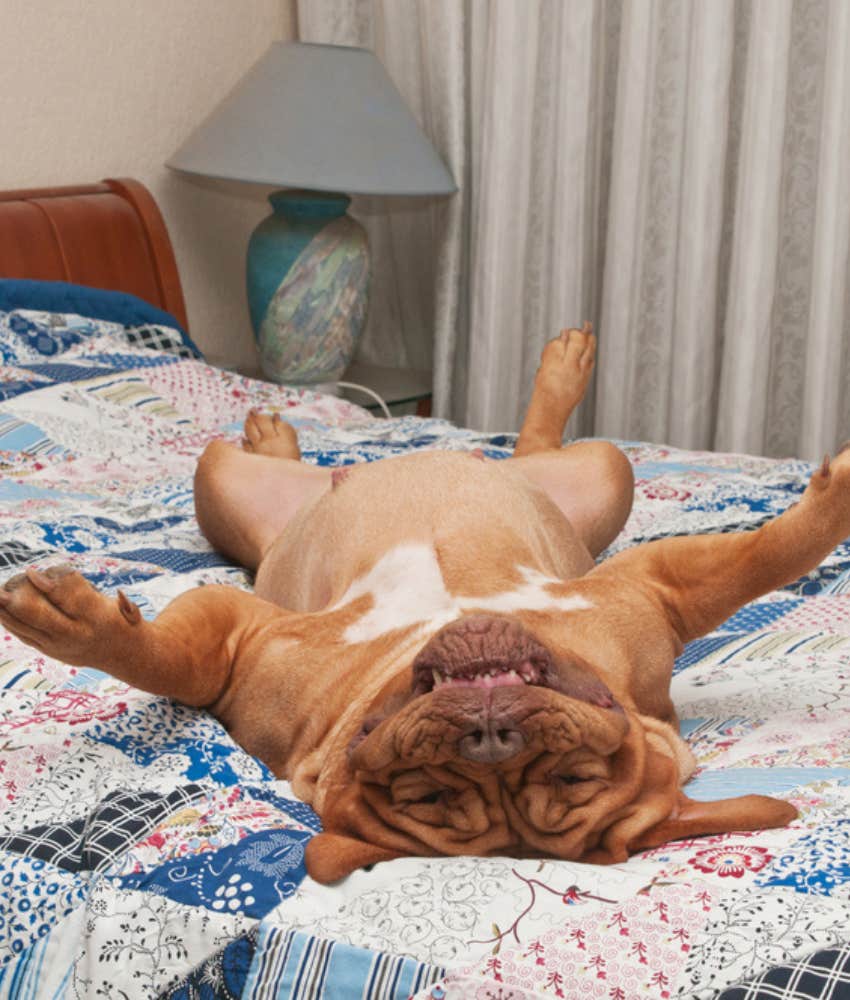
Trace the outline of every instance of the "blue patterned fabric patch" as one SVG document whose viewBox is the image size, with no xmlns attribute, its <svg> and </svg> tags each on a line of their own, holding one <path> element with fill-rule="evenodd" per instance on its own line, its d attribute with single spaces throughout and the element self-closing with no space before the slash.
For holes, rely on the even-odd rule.
<svg viewBox="0 0 850 1000">
<path fill-rule="evenodd" d="M 186 523 L 188 517 L 181 515 L 174 515 L 162 518 L 149 519 L 133 524 L 123 524 L 110 518 L 83 516 L 56 521 L 35 522 L 42 534 L 43 540 L 50 545 L 61 548 L 67 552 L 82 552 L 112 548 L 127 535 L 156 534 Z M 161 550 L 152 548 L 143 550 L 155 553 Z M 131 554 L 128 558 L 134 558 Z"/>
<path fill-rule="evenodd" d="M 815 831 L 802 837 L 793 843 L 787 853 L 778 858 L 756 881 L 756 885 L 789 887 L 799 892 L 826 895 L 850 896 L 850 819 L 843 819 L 829 823 L 825 823 Z M 850 780 L 850 770 L 846 775 Z"/>
<path fill-rule="evenodd" d="M 775 766 L 770 768 L 731 767 L 722 770 L 702 772 L 690 780 L 685 787 L 686 794 L 694 799 L 706 801 L 752 793 L 783 797 L 793 790 L 812 782 L 833 780 L 841 784 L 850 783 L 850 768 L 781 767 Z"/>
<path fill-rule="evenodd" d="M 113 592 L 118 588 L 128 588 L 144 581 L 156 578 L 162 574 L 157 571 L 128 564 L 126 568 L 116 572 L 88 572 L 84 574 L 89 581 L 100 590 Z"/>
<path fill-rule="evenodd" d="M 723 632 L 752 632 L 766 627 L 800 606 L 803 602 L 801 598 L 783 601 L 757 602 L 743 607 L 728 620 L 721 628 Z"/>
<path fill-rule="evenodd" d="M 391 955 L 299 932 L 261 925 L 256 956 L 242 996 L 247 1000 L 304 1000 L 321 997 L 358 998 L 366 1000 L 405 1000 L 444 977 L 445 969 L 401 955 Z"/>
<path fill-rule="evenodd" d="M 35 941 L 49 933 L 51 927 L 74 909 L 85 899 L 88 889 L 88 877 L 59 869 L 42 860 L 28 858 L 0 851 L 0 967 L 19 955 Z"/>
<path fill-rule="evenodd" d="M 321 831 L 322 827 L 318 816 L 309 805 L 294 798 L 287 798 L 275 792 L 271 787 L 260 785 L 245 785 L 243 790 L 252 799 L 266 802 L 273 805 L 282 812 L 317 833 Z"/>
<path fill-rule="evenodd" d="M 233 940 L 222 950 L 212 955 L 179 984 L 160 994 L 159 1000 L 240 1000 L 255 954 L 257 933 L 255 929 Z"/>
<path fill-rule="evenodd" d="M 843 555 L 840 562 L 834 562 L 828 565 L 824 564 L 783 589 L 802 596 L 809 596 L 830 591 L 835 584 L 842 579 L 847 569 L 848 555 L 847 557 L 846 542 L 835 551 Z"/>
<path fill-rule="evenodd" d="M 184 904 L 200 906 L 222 913 L 239 913 L 259 919 L 293 894 L 306 875 L 303 850 L 313 834 L 292 830 L 272 829 L 248 835 L 235 845 L 169 862 L 149 872 L 123 876 L 115 881 L 120 887 L 143 889 L 159 893 Z"/>
<path fill-rule="evenodd" d="M 698 472 L 715 474 L 720 473 L 734 474 L 739 470 L 733 469 L 725 469 L 709 468 L 674 461 L 670 462 L 659 462 L 640 462 L 633 465 L 633 472 L 636 480 L 644 480 L 662 477 L 668 478 L 678 474 L 683 476 L 691 473 Z"/>
<path fill-rule="evenodd" d="M 215 552 L 189 552 L 184 550 L 157 548 L 141 548 L 130 550 L 115 551 L 111 554 L 116 558 L 150 563 L 154 565 L 161 566 L 175 573 L 189 573 L 200 569 L 234 565 L 231 561 Z"/>
<path fill-rule="evenodd" d="M 70 500 L 75 501 L 85 501 L 95 499 L 93 494 L 84 493 L 43 488 L 23 482 L 18 482 L 0 477 L 0 501 L 11 502 L 30 500 L 49 500 L 66 503 Z"/>
<path fill-rule="evenodd" d="M 5 363 L 10 364 L 25 362 L 33 355 L 54 356 L 62 353 L 79 344 L 83 338 L 92 334 L 96 327 L 92 321 L 79 317 L 64 316 L 58 324 L 50 315 L 31 312 L 27 310 L 16 310 L 6 313 L 0 313 L 0 350 Z"/>
<path fill-rule="evenodd" d="M 725 646 L 734 641 L 739 636 L 717 635 L 697 639 L 687 644 L 683 652 L 675 661 L 673 671 L 674 675 L 704 659 L 712 652 Z"/>
<path fill-rule="evenodd" d="M 22 366 L 35 374 L 55 382 L 64 382 L 68 383 L 86 380 L 115 373 L 118 369 L 114 366 L 62 363 L 55 362 L 40 364 L 29 364 Z"/>
<path fill-rule="evenodd" d="M 33 424 L 20 419 L 10 414 L 0 414 L 0 450 L 24 452 L 31 454 L 37 454 L 62 457 L 69 455 L 68 451 L 49 439 L 43 430 Z"/>
<path fill-rule="evenodd" d="M 108 735 L 94 735 L 90 731 L 88 735 L 121 751 L 139 766 L 148 767 L 161 757 L 179 756 L 189 760 L 182 775 L 191 782 L 209 778 L 219 785 L 230 786 L 245 780 L 245 763 L 250 762 L 251 770 L 271 777 L 271 772 L 261 763 L 248 755 L 235 744 L 211 740 L 184 738 L 169 740 L 161 739 L 152 743 L 129 736 L 115 737 Z M 234 770 L 234 764 L 243 765 Z"/>
<path fill-rule="evenodd" d="M 183 515 L 169 515 L 161 518 L 149 518 L 130 524 L 122 523 L 111 518 L 95 517 L 90 519 L 93 524 L 114 534 L 135 534 L 152 532 L 179 525 L 185 525 L 189 519 Z"/>
<path fill-rule="evenodd" d="M 137 704 L 129 711 L 106 722 L 94 723 L 86 729 L 86 737 L 117 748 L 138 766 L 148 767 L 160 758 L 185 758 L 184 777 L 192 782 L 207 779 L 224 786 L 250 781 L 273 780 L 273 775 L 265 765 L 249 755 L 232 741 L 221 724 L 205 713 L 199 714 L 175 702 L 154 698 L 149 702 Z"/>
<path fill-rule="evenodd" d="M 34 376 L 31 378 L 25 378 L 11 379 L 0 381 L 0 401 L 11 399 L 15 397 L 50 384 L 48 380 Z"/>
<path fill-rule="evenodd" d="M 161 355 L 151 351 L 149 355 L 123 353 L 101 352 L 90 355 L 90 359 L 94 362 L 102 364 L 117 370 L 157 368 L 180 363 L 181 357 L 177 355 Z"/>
</svg>

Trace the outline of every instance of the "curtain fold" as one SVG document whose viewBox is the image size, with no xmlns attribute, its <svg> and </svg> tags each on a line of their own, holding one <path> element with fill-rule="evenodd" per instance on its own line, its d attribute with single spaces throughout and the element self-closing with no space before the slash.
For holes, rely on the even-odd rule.
<svg viewBox="0 0 850 1000">
<path fill-rule="evenodd" d="M 593 319 L 600 339 L 596 378 L 588 397 L 567 428 L 570 434 L 646 439 L 680 446 L 819 458 L 849 436 L 850 318 L 850 5 L 844 0 L 409 0 L 298 0 L 301 39 L 373 47 L 457 179 L 461 191 L 450 199 L 356 199 L 354 208 L 373 240 L 373 296 L 361 356 L 378 363 L 434 367 L 435 413 L 487 430 L 516 430 L 527 403 L 541 347 L 562 326 Z"/>
</svg>

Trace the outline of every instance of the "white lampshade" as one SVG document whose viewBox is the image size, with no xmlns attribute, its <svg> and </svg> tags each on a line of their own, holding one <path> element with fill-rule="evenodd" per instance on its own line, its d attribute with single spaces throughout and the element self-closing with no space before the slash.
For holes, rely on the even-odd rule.
<svg viewBox="0 0 850 1000">
<path fill-rule="evenodd" d="M 457 190 L 451 174 L 413 117 L 378 59 L 367 49 L 277 41 L 171 158 L 167 166 L 183 171 L 215 178 L 356 194 L 425 195 L 449 194 Z"/>
</svg>

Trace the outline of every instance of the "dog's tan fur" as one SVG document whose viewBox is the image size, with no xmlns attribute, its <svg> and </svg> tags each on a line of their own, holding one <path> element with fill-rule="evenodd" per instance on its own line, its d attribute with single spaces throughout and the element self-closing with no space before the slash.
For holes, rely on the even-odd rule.
<svg viewBox="0 0 850 1000">
<path fill-rule="evenodd" d="M 263 549 L 254 594 L 223 586 L 200 587 L 177 598 L 151 623 L 125 598 L 107 600 L 75 572 L 29 570 L 0 590 L 0 622 L 49 656 L 106 670 L 134 686 L 207 709 L 321 815 L 325 830 L 308 848 L 308 869 L 318 880 L 334 880 L 362 864 L 406 854 L 541 854 L 603 863 L 676 837 L 786 824 L 796 813 L 789 804 L 757 795 L 708 804 L 691 802 L 681 791 L 695 764 L 680 736 L 669 690 L 672 665 L 683 644 L 715 628 L 741 605 L 810 571 L 850 532 L 850 455 L 844 453 L 815 473 L 801 501 L 773 521 L 749 533 L 675 538 L 642 545 L 595 565 L 575 528 L 549 493 L 508 462 L 486 462 L 470 455 L 430 452 L 359 466 L 299 506 L 284 531 Z M 445 650 L 468 647 L 486 651 L 515 649 L 523 666 L 540 653 L 550 683 L 514 683 L 487 688 L 477 673 L 482 665 L 442 667 Z M 569 406 L 546 423 L 547 394 L 535 397 L 522 443 L 526 454 L 553 447 Z M 432 659 L 452 682 L 431 690 L 417 686 Z"/>
</svg>

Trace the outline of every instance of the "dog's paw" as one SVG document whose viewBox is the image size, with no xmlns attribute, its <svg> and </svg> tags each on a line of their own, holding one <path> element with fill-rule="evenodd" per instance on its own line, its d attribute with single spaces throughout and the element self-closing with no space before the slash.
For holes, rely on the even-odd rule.
<svg viewBox="0 0 850 1000">
<path fill-rule="evenodd" d="M 41 571 L 31 568 L 7 580 L 0 590 L 0 621 L 13 635 L 47 655 L 75 665 L 88 665 L 107 639 L 109 630 L 115 627 L 117 607 L 114 602 L 103 596 L 77 572 L 64 564 Z"/>
<path fill-rule="evenodd" d="M 850 450 L 846 444 L 841 447 L 833 459 L 827 454 L 810 478 L 810 489 L 817 494 L 828 491 L 833 494 L 843 494 L 845 501 L 850 499 L 847 494 L 850 489 Z"/>
<path fill-rule="evenodd" d="M 545 393 L 554 402 L 564 401 L 572 408 L 583 398 L 594 366 L 596 340 L 591 323 L 585 323 L 583 329 L 566 329 L 544 346 L 536 379 L 536 391 Z"/>
</svg>

